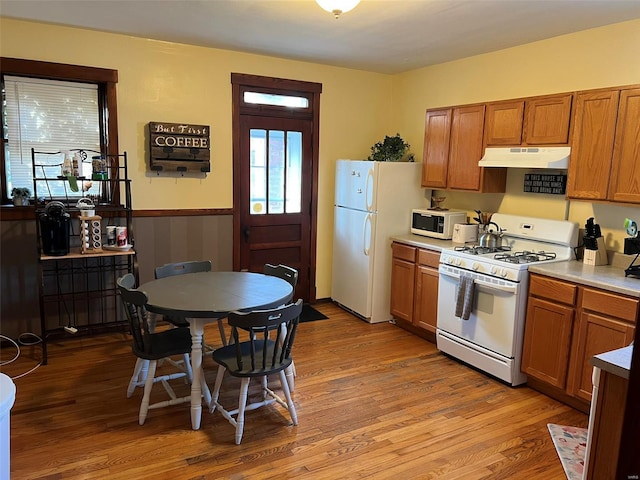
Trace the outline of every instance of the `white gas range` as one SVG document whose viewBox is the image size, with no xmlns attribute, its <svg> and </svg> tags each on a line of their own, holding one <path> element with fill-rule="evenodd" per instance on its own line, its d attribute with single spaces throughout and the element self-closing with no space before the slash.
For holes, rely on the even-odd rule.
<svg viewBox="0 0 640 480">
<path fill-rule="evenodd" d="M 514 386 L 526 382 L 526 376 L 520 371 L 528 284 L 528 265 L 573 260 L 578 237 L 578 223 L 495 213 L 490 220 L 503 230 L 502 246 L 495 249 L 476 246 L 455 247 L 443 250 L 440 256 L 437 331 L 437 345 L 440 350 L 498 378 Z"/>
</svg>

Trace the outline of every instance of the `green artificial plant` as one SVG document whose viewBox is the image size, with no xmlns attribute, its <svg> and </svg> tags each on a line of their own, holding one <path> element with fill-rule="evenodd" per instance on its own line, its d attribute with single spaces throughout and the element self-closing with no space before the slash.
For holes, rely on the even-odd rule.
<svg viewBox="0 0 640 480">
<path fill-rule="evenodd" d="M 390 162 L 405 161 L 414 162 L 414 154 L 409 153 L 410 145 L 403 140 L 398 132 L 395 137 L 386 136 L 382 142 L 378 142 L 371 147 L 371 154 L 368 158 L 369 161 L 386 161 Z"/>
</svg>

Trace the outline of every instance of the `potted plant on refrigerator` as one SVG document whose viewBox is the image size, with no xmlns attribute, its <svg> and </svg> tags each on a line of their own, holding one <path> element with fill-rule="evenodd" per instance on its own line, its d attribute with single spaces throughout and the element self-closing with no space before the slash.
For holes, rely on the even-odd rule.
<svg viewBox="0 0 640 480">
<path fill-rule="evenodd" d="M 368 158 L 369 161 L 379 161 L 394 162 L 403 161 L 414 162 L 414 155 L 409 153 L 410 145 L 403 140 L 399 133 L 394 136 L 395 137 L 385 136 L 384 140 L 375 144 L 371 148 L 371 154 Z"/>
</svg>

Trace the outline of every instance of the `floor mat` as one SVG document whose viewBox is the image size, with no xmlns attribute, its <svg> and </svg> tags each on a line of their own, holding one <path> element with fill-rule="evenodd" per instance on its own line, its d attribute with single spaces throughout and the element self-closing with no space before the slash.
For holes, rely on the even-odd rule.
<svg viewBox="0 0 640 480">
<path fill-rule="evenodd" d="M 581 480 L 584 469 L 584 459 L 586 451 L 587 433 L 587 429 L 578 427 L 574 427 L 552 424 L 547 424 L 553 442 L 562 465 L 569 480 Z"/>
<path fill-rule="evenodd" d="M 304 304 L 300 318 L 300 323 L 313 321 L 318 320 L 327 319 L 328 317 L 323 314 L 312 307 L 310 305 Z"/>
</svg>

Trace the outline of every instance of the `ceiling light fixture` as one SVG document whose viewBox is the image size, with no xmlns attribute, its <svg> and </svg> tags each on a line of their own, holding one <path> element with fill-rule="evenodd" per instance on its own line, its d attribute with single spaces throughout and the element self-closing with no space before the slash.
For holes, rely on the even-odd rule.
<svg viewBox="0 0 640 480">
<path fill-rule="evenodd" d="M 349 11 L 356 7 L 360 2 L 360 0 L 316 0 L 316 1 L 320 7 L 334 15 L 337 20 L 341 14 Z"/>
</svg>

